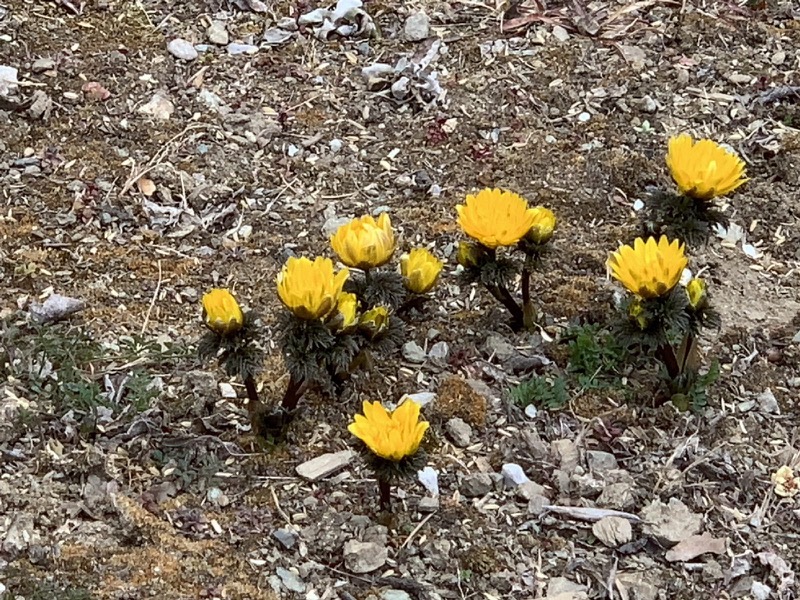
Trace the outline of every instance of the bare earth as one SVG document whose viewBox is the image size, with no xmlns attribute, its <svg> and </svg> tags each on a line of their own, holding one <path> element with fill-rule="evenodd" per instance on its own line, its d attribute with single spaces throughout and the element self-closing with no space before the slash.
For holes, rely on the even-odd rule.
<svg viewBox="0 0 800 600">
<path fill-rule="evenodd" d="M 494 4 L 472 0 L 365 3 L 364 12 L 328 36 L 296 21 L 324 4 L 211 0 L 0 0 L 0 272 L 3 278 L 4 361 L 0 398 L 0 599 L 405 598 L 697 599 L 798 597 L 800 510 L 796 499 L 776 497 L 769 477 L 781 465 L 800 465 L 800 129 L 800 11 L 795 1 L 615 1 Z M 424 243 L 448 261 L 434 300 L 409 327 L 409 337 L 425 349 L 446 341 L 447 357 L 418 364 L 398 356 L 355 378 L 337 400 L 308 395 L 285 443 L 265 448 L 248 436 L 243 386 L 233 380 L 234 399 L 221 371 L 194 358 L 192 344 L 200 336 L 199 297 L 210 286 L 227 285 L 264 319 L 269 356 L 261 382 L 264 398 L 278 399 L 288 379 L 272 339 L 279 310 L 273 279 L 288 255 L 331 255 L 326 239 L 337 219 L 389 210 L 403 251 Z M 684 130 L 729 144 L 746 160 L 749 182 L 728 200 L 726 212 L 745 238 L 689 248 L 691 269 L 705 272 L 724 325 L 701 340 L 705 365 L 718 359 L 722 372 L 699 414 L 653 407 L 653 372 L 626 373 L 624 388 L 571 389 L 568 407 L 530 417 L 508 402 L 507 391 L 526 376 L 499 358 L 498 339 L 512 345 L 515 358 L 539 357 L 537 373 L 557 376 L 565 367 L 565 345 L 557 342 L 568 324 L 608 322 L 617 286 L 606 278 L 607 253 L 642 231 L 635 205 L 649 186 L 669 187 L 664 158 L 668 136 Z M 552 253 L 533 283 L 549 336 L 512 333 L 491 297 L 457 278 L 454 250 L 460 238 L 453 207 L 469 192 L 485 186 L 506 187 L 554 210 L 560 219 Z M 339 472 L 312 484 L 296 475 L 295 466 L 320 454 L 356 447 L 345 426 L 365 398 L 395 401 L 404 393 L 438 392 L 425 414 L 432 423 L 427 464 L 439 471 L 440 503 L 435 513 L 417 510 L 427 490 L 415 480 L 397 489 L 393 515 L 379 513 L 375 483 L 357 455 Z M 122 393 L 105 413 L 59 412 L 15 371 L 16 347 L 7 329 L 24 323 L 28 306 L 54 292 L 86 301 L 86 309 L 52 332 L 88 332 L 105 354 L 87 374 L 108 397 L 135 369 L 156 386 L 135 411 Z M 551 505 L 623 510 L 635 516 L 631 534 L 617 543 L 583 519 L 542 509 L 542 497 Z M 403 58 L 434 61 L 427 81 L 411 71 L 367 79 L 361 69 Z M 499 474 L 506 463 L 517 463 L 535 484 L 513 489 Z M 467 444 L 454 445 L 445 424 L 456 415 L 473 427 Z M 177 37 L 200 46 L 198 57 L 175 58 Z M 16 68 L 18 83 L 5 91 L 3 66 Z M 354 558 L 352 540 L 371 543 Z M 659 528 L 659 500 L 669 523 Z"/>
</svg>

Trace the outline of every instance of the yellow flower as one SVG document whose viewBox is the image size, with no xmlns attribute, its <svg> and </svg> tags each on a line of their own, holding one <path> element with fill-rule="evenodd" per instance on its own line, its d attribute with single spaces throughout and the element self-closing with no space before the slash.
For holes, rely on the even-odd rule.
<svg viewBox="0 0 800 600">
<path fill-rule="evenodd" d="M 473 268 L 479 266 L 484 258 L 485 251 L 481 249 L 481 247 L 471 242 L 461 241 L 457 251 L 457 260 L 459 264 L 466 268 Z"/>
<path fill-rule="evenodd" d="M 628 314 L 631 320 L 635 322 L 641 330 L 647 329 L 648 322 L 644 307 L 640 299 L 636 297 L 630 304 L 628 308 Z"/>
<path fill-rule="evenodd" d="M 341 330 L 347 329 L 356 324 L 358 320 L 357 316 L 358 302 L 357 296 L 352 293 L 343 292 L 339 294 L 337 304 L 336 329 Z"/>
<path fill-rule="evenodd" d="M 528 232 L 526 237 L 531 241 L 537 244 L 546 244 L 551 238 L 555 229 L 557 221 L 555 214 L 548 208 L 542 206 L 538 206 L 527 211 L 532 215 L 534 220 L 531 228 Z"/>
<path fill-rule="evenodd" d="M 354 416 L 354 422 L 348 426 L 348 430 L 355 436 L 364 442 L 373 453 L 382 458 L 396 462 L 413 455 L 417 452 L 424 435 L 429 426 L 428 422 L 419 420 L 421 406 L 408 397 L 395 411 L 389 412 L 378 402 L 363 402 L 363 415 L 358 414 Z"/>
<path fill-rule="evenodd" d="M 624 245 L 608 259 L 608 264 L 614 277 L 624 285 L 627 289 L 641 298 L 648 299 L 663 296 L 672 290 L 679 281 L 687 262 L 684 252 L 685 246 L 677 240 L 670 242 L 666 236 L 662 236 L 658 242 L 652 237 L 645 242 L 642 238 L 637 238 L 632 246 Z"/>
<path fill-rule="evenodd" d="M 376 306 L 364 313 L 359 320 L 359 325 L 366 329 L 373 338 L 379 335 L 385 331 L 389 324 L 389 313 L 388 308 L 381 306 Z"/>
<path fill-rule="evenodd" d="M 686 285 L 686 290 L 690 306 L 694 309 L 702 308 L 705 305 L 707 297 L 706 284 L 704 280 L 700 278 L 694 278 Z"/>
<path fill-rule="evenodd" d="M 277 286 L 278 294 L 283 304 L 299 318 L 311 320 L 325 318 L 336 308 L 342 288 L 349 275 L 349 271 L 345 268 L 334 274 L 333 262 L 327 258 L 318 257 L 313 261 L 305 257 L 301 258 L 290 257 L 277 277 Z"/>
<path fill-rule="evenodd" d="M 411 291 L 418 294 L 425 294 L 433 288 L 443 267 L 443 263 L 434 256 L 431 252 L 424 248 L 417 248 L 412 250 L 409 254 L 405 254 L 401 257 L 400 262 L 401 273 L 404 279 L 405 286 Z"/>
<path fill-rule="evenodd" d="M 332 237 L 331 242 L 333 249 L 341 261 L 348 266 L 363 269 L 375 268 L 383 265 L 391 259 L 395 245 L 395 240 L 388 213 L 382 213 L 376 222 L 372 216 L 365 216 L 355 219 L 340 227 Z"/>
<path fill-rule="evenodd" d="M 666 161 L 672 176 L 681 193 L 699 200 L 708 200 L 714 197 L 725 195 L 733 191 L 748 180 L 744 174 L 745 164 L 738 156 L 709 139 L 702 139 L 695 142 L 689 134 L 682 134 L 670 139 Z"/>
<path fill-rule="evenodd" d="M 774 484 L 774 490 L 775 494 L 781 497 L 793 497 L 800 492 L 800 477 L 794 475 L 794 470 L 788 466 L 781 466 L 776 472 L 772 474 L 771 479 Z"/>
<path fill-rule="evenodd" d="M 243 326 L 244 319 L 242 311 L 234 296 L 226 289 L 216 288 L 205 294 L 202 299 L 203 312 L 206 325 L 213 331 L 221 335 L 229 334 L 239 330 Z"/>
<path fill-rule="evenodd" d="M 498 189 L 483 189 L 476 195 L 467 195 L 465 204 L 456 206 L 459 224 L 465 233 L 488 248 L 514 245 L 528 233 L 534 223 L 534 215 L 529 212 L 527 202 L 520 196 L 512 192 Z"/>
</svg>

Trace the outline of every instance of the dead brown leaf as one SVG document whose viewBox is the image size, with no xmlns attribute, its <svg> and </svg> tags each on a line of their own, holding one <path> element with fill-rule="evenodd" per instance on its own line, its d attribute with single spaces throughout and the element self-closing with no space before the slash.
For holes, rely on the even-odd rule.
<svg viewBox="0 0 800 600">
<path fill-rule="evenodd" d="M 680 542 L 666 553 L 666 560 L 672 562 L 683 562 L 691 560 L 703 554 L 709 553 L 714 554 L 724 554 L 727 547 L 727 538 L 715 538 L 706 532 L 705 534 L 691 536 Z"/>
<path fill-rule="evenodd" d="M 137 180 L 137 186 L 140 192 L 147 197 L 151 197 L 155 193 L 156 189 L 156 185 L 152 180 L 148 178 L 143 177 Z"/>
</svg>

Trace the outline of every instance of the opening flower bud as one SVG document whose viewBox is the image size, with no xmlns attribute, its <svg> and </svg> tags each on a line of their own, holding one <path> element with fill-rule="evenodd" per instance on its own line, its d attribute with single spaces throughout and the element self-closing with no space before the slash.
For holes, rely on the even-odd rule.
<svg viewBox="0 0 800 600">
<path fill-rule="evenodd" d="M 359 320 L 359 325 L 372 339 L 382 334 L 388 328 L 389 322 L 389 312 L 387 308 L 383 306 L 377 306 L 362 314 Z"/>
<path fill-rule="evenodd" d="M 205 294 L 202 299 L 203 313 L 206 325 L 213 331 L 221 335 L 226 335 L 240 330 L 244 322 L 242 310 L 233 295 L 226 289 L 216 288 Z"/>
<path fill-rule="evenodd" d="M 630 304 L 628 308 L 628 315 L 631 321 L 635 323 L 642 331 L 646 330 L 648 326 L 648 322 L 645 309 L 641 300 L 636 297 Z"/>
<path fill-rule="evenodd" d="M 528 213 L 533 216 L 533 224 L 526 235 L 526 239 L 534 243 L 541 245 L 546 243 L 552 238 L 557 222 L 555 214 L 548 208 L 542 206 L 538 206 L 528 210 Z"/>
<path fill-rule="evenodd" d="M 707 302 L 707 295 L 706 284 L 704 280 L 700 278 L 694 278 L 686 285 L 686 291 L 689 303 L 692 308 L 696 310 L 703 308 Z"/>
<path fill-rule="evenodd" d="M 335 331 L 342 331 L 350 328 L 358 322 L 357 314 L 358 302 L 356 295 L 352 293 L 343 292 L 339 294 L 337 304 L 337 311 L 334 316 L 330 319 L 329 324 Z"/>
<path fill-rule="evenodd" d="M 410 253 L 402 256 L 400 260 L 400 268 L 406 288 L 412 292 L 419 294 L 424 294 L 431 290 L 435 284 L 444 264 L 439 260 L 429 251 L 423 248 L 415 248 Z"/>
</svg>

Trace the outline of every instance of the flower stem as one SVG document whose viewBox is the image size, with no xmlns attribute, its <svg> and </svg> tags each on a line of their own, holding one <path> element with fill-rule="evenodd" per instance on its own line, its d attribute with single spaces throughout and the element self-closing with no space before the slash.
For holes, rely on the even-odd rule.
<svg viewBox="0 0 800 600">
<path fill-rule="evenodd" d="M 512 327 L 515 331 L 519 331 L 524 326 L 524 316 L 523 311 L 513 298 L 508 290 L 503 286 L 487 284 L 486 287 L 493 297 L 497 300 L 508 310 L 512 317 Z"/>
<path fill-rule="evenodd" d="M 673 347 L 669 343 L 664 343 L 656 349 L 656 357 L 663 362 L 667 370 L 667 373 L 671 380 L 675 380 L 680 374 L 680 367 Z"/>
<path fill-rule="evenodd" d="M 248 373 L 243 379 L 249 401 L 247 405 L 248 414 L 250 418 L 252 432 L 259 437 L 264 437 L 264 416 L 266 412 L 266 408 L 259 398 L 256 384 L 253 376 Z"/>
<path fill-rule="evenodd" d="M 529 264 L 529 260 L 526 259 L 525 264 L 521 272 L 521 282 L 523 313 L 523 325 L 525 329 L 532 330 L 537 320 L 537 312 L 531 301 L 530 285 L 531 273 L 531 269 Z"/>
<path fill-rule="evenodd" d="M 294 412 L 300 400 L 303 396 L 307 387 L 304 380 L 291 375 L 288 385 L 281 402 L 281 407 L 288 413 Z"/>
<path fill-rule="evenodd" d="M 378 478 L 378 483 L 380 498 L 380 510 L 389 510 L 391 501 L 391 487 L 388 481 L 379 477 Z"/>
<path fill-rule="evenodd" d="M 405 300 L 395 312 L 395 314 L 400 315 L 407 313 L 414 309 L 422 312 L 425 302 L 430 299 L 428 296 L 415 294 Z"/>
</svg>

